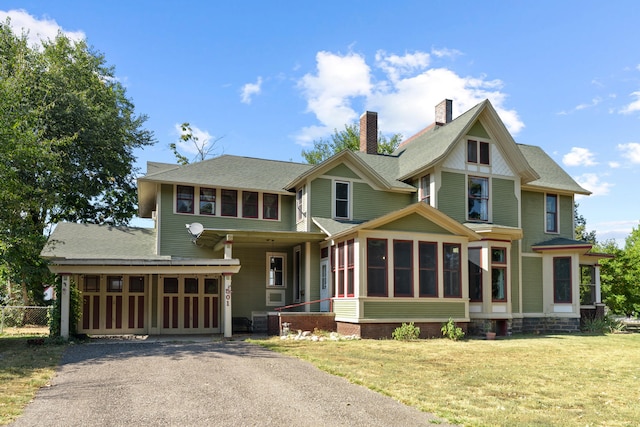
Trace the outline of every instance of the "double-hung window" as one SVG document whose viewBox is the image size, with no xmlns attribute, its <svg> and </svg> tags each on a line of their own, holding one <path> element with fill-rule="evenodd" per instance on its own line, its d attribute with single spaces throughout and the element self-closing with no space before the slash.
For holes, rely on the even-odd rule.
<svg viewBox="0 0 640 427">
<path fill-rule="evenodd" d="M 177 185 L 176 208 L 177 213 L 187 213 L 194 214 L 194 186 L 183 186 Z"/>
<path fill-rule="evenodd" d="M 274 253 L 268 253 L 267 256 L 268 265 L 267 286 L 269 287 L 282 288 L 286 287 L 285 276 L 285 258 L 284 254 Z"/>
<path fill-rule="evenodd" d="M 461 280 L 461 245 L 457 244 L 443 243 L 443 253 L 444 259 L 443 263 L 444 287 L 444 297 L 462 297 Z"/>
<path fill-rule="evenodd" d="M 553 260 L 554 295 L 554 303 L 572 303 L 571 286 L 572 279 L 571 268 L 571 257 L 555 257 Z"/>
<path fill-rule="evenodd" d="M 480 177 L 468 177 L 468 219 L 478 221 L 489 221 L 489 201 L 488 178 Z"/>
<path fill-rule="evenodd" d="M 276 220 L 278 219 L 278 194 L 263 193 L 263 219 Z"/>
<path fill-rule="evenodd" d="M 212 188 L 208 188 L 200 187 L 200 202 L 199 211 L 201 215 L 215 215 L 216 211 L 215 203 L 216 195 L 216 190 Z"/>
<path fill-rule="evenodd" d="M 237 190 L 233 190 L 223 189 L 221 192 L 221 215 L 224 216 L 236 217 L 238 208 L 237 207 Z"/>
<path fill-rule="evenodd" d="M 545 225 L 547 233 L 557 233 L 559 229 L 558 228 L 558 196 L 554 194 L 547 194 L 546 197 L 545 209 L 546 211 L 546 225 Z"/>
<path fill-rule="evenodd" d="M 349 204 L 349 200 L 350 186 L 349 182 L 337 181 L 335 183 L 334 192 L 335 214 L 335 218 L 344 219 L 350 219 Z"/>
<path fill-rule="evenodd" d="M 506 294 L 507 272 L 507 267 L 506 248 L 495 248 L 491 248 L 491 255 L 492 287 L 492 301 L 497 302 L 506 302 L 507 300 Z"/>
<path fill-rule="evenodd" d="M 258 218 L 258 193 L 250 191 L 242 191 L 242 214 L 243 218 Z"/>
<path fill-rule="evenodd" d="M 426 175 L 420 178 L 420 201 L 427 203 L 425 204 L 430 204 L 430 175 Z"/>
</svg>

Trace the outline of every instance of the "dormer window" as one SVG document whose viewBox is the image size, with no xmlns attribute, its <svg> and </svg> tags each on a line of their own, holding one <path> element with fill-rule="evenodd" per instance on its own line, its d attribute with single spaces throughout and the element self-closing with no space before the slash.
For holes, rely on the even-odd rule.
<svg viewBox="0 0 640 427">
<path fill-rule="evenodd" d="M 485 142 L 472 140 L 467 140 L 467 162 L 477 164 L 488 165 L 490 164 L 489 147 L 489 143 Z"/>
</svg>

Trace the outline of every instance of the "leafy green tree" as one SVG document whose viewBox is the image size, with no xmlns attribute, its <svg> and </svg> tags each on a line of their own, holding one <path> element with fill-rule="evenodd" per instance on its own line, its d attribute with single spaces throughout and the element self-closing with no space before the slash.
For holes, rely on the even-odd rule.
<svg viewBox="0 0 640 427">
<path fill-rule="evenodd" d="M 25 35 L 15 35 L 8 22 L 0 23 L 0 207 L 0 270 L 13 286 L 18 287 L 24 303 L 38 303 L 42 296 L 42 285 L 51 279 L 46 266 L 39 256 L 51 226 L 60 221 L 126 224 L 136 212 L 135 159 L 133 150 L 154 143 L 152 133 L 142 127 L 147 117 L 134 114 L 134 106 L 103 57 L 84 42 L 73 42 L 61 34 L 53 40 L 43 41 L 41 47 L 30 47 Z"/>
<path fill-rule="evenodd" d="M 614 313 L 630 316 L 640 314 L 640 225 L 632 230 L 631 234 L 626 238 L 624 249 L 619 249 L 613 240 L 608 241 L 598 246 L 598 251 L 614 255 L 613 259 L 602 259 L 601 264 L 601 280 L 603 300 Z"/>
<path fill-rule="evenodd" d="M 312 164 L 317 164 L 344 150 L 358 151 L 360 147 L 359 125 L 354 123 L 345 125 L 345 129 L 341 131 L 335 129 L 333 135 L 328 139 L 321 139 L 313 142 L 314 146 L 312 150 L 302 150 L 301 154 L 307 163 Z M 402 138 L 402 134 L 395 134 L 390 138 L 385 137 L 381 132 L 378 136 L 378 153 L 383 154 L 391 154 L 398 146 Z"/>
</svg>

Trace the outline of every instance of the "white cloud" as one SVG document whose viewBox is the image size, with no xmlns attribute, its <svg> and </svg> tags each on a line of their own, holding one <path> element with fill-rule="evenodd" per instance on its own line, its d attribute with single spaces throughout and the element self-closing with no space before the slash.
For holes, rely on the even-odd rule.
<svg viewBox="0 0 640 427">
<path fill-rule="evenodd" d="M 462 53 L 462 52 L 458 50 L 454 49 L 442 48 L 443 49 L 432 48 L 431 53 L 434 56 L 439 57 L 437 58 L 448 57 L 454 58 L 463 54 Z"/>
<path fill-rule="evenodd" d="M 435 106 L 445 98 L 453 100 L 454 117 L 488 98 L 511 133 L 517 134 L 524 126 L 516 111 L 505 108 L 506 94 L 502 92 L 503 82 L 496 79 L 490 80 L 485 77 L 464 77 L 447 68 L 429 68 L 431 54 L 424 52 L 415 52 L 401 56 L 380 51 L 376 52 L 374 64 L 370 66 L 364 56 L 356 53 L 340 54 L 323 51 L 316 55 L 317 68 L 314 73 L 308 73 L 297 84 L 307 102 L 307 110 L 315 115 L 320 124 L 302 129 L 295 139 L 302 144 L 331 134 L 334 129 L 342 129 L 344 125 L 355 121 L 362 111 L 355 111 L 353 103 L 357 101 L 364 105 L 364 109 L 379 112 L 380 129 L 386 133 L 400 133 L 405 137 L 409 137 L 434 121 Z M 324 135 L 319 129 L 325 129 Z"/>
<path fill-rule="evenodd" d="M 351 99 L 360 96 L 366 97 L 370 95 L 372 85 L 371 80 L 370 68 L 362 56 L 351 53 L 343 56 L 324 51 L 319 51 L 316 56 L 317 67 L 316 74 L 307 74 L 297 83 L 307 101 L 307 109 L 316 115 L 321 124 L 329 133 L 336 129 L 341 129 L 345 124 L 353 122 L 359 115 L 351 106 Z M 304 135 L 298 139 L 305 139 Z"/>
<path fill-rule="evenodd" d="M 635 143 L 631 143 L 621 144 L 616 145 L 618 150 L 622 151 L 622 156 L 627 159 L 632 163 L 636 164 L 640 164 L 640 143 Z"/>
<path fill-rule="evenodd" d="M 593 173 L 587 173 L 574 178 L 579 185 L 584 188 L 592 192 L 592 196 L 603 196 L 609 194 L 610 190 L 614 184 L 609 183 L 601 181 L 599 176 Z M 577 200 L 580 197 L 576 196 Z"/>
<path fill-rule="evenodd" d="M 243 86 L 241 92 L 241 102 L 247 104 L 251 104 L 252 97 L 261 93 L 262 77 L 258 77 L 256 83 L 248 83 Z"/>
<path fill-rule="evenodd" d="M 569 153 L 565 154 L 562 159 L 564 166 L 593 166 L 599 164 L 594 161 L 594 155 L 589 149 L 585 148 L 576 147 L 572 147 Z"/>
<path fill-rule="evenodd" d="M 636 99 L 627 105 L 622 109 L 621 108 L 620 113 L 625 114 L 629 114 L 638 111 L 640 111 L 640 91 L 637 91 L 630 94 L 631 97 L 635 97 Z"/>
<path fill-rule="evenodd" d="M 620 167 L 621 166 L 619 162 L 614 161 L 610 161 L 608 164 L 610 168 L 615 169 Z"/>
<path fill-rule="evenodd" d="M 393 54 L 388 56 L 385 51 L 380 50 L 375 54 L 376 65 L 385 72 L 391 81 L 397 81 L 401 76 L 410 74 L 419 70 L 425 69 L 430 64 L 430 56 L 428 53 L 420 52 L 416 52 L 412 54 L 405 54 L 404 56 L 400 56 Z"/>
<path fill-rule="evenodd" d="M 597 97 L 593 99 L 592 100 L 590 103 L 586 103 L 580 104 L 575 107 L 576 110 L 581 110 L 597 106 L 602 100 L 601 98 Z"/>
<path fill-rule="evenodd" d="M 198 155 L 199 153 L 197 146 L 204 147 L 202 151 L 206 152 L 212 142 L 213 142 L 214 138 L 208 131 L 199 129 L 197 126 L 190 125 L 193 137 L 197 140 L 197 145 L 192 141 L 184 141 L 180 138 L 176 143 L 179 152 L 194 155 Z M 175 124 L 175 128 L 179 136 L 183 136 L 187 133 L 183 132 L 180 124 Z"/>
<path fill-rule="evenodd" d="M 0 21 L 5 22 L 8 16 L 10 19 L 10 25 L 15 34 L 19 34 L 26 33 L 30 45 L 39 45 L 41 40 L 52 40 L 61 32 L 70 39 L 74 41 L 84 40 L 86 38 L 84 32 L 80 31 L 65 31 L 59 26 L 55 20 L 45 17 L 39 19 L 31 15 L 23 9 L 18 10 L 0 11 Z"/>
</svg>

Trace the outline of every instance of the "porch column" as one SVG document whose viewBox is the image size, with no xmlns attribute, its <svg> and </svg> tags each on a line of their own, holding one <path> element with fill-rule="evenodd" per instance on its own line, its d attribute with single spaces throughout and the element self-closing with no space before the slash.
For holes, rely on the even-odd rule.
<svg viewBox="0 0 640 427">
<path fill-rule="evenodd" d="M 61 274 L 61 290 L 60 301 L 61 313 L 60 334 L 64 339 L 68 339 L 70 327 L 69 323 L 70 303 L 70 274 Z"/>
<path fill-rule="evenodd" d="M 596 264 L 594 269 L 595 271 L 595 303 L 597 304 L 602 302 L 601 297 L 601 290 L 600 269 L 600 265 Z"/>
<path fill-rule="evenodd" d="M 231 273 L 223 273 L 224 285 L 224 337 L 228 338 L 232 337 L 232 277 Z M 224 259 L 232 259 L 232 254 L 233 236 L 229 233 L 226 237 L 224 244 Z"/>
<path fill-rule="evenodd" d="M 311 243 L 306 241 L 305 246 L 305 294 L 304 301 L 308 303 L 311 299 L 311 265 Z M 310 304 L 305 304 L 305 312 L 310 312 L 311 308 Z"/>
<path fill-rule="evenodd" d="M 223 273 L 224 289 L 224 301 L 223 305 L 224 323 L 224 337 L 228 338 L 232 337 L 232 273 Z"/>
</svg>

